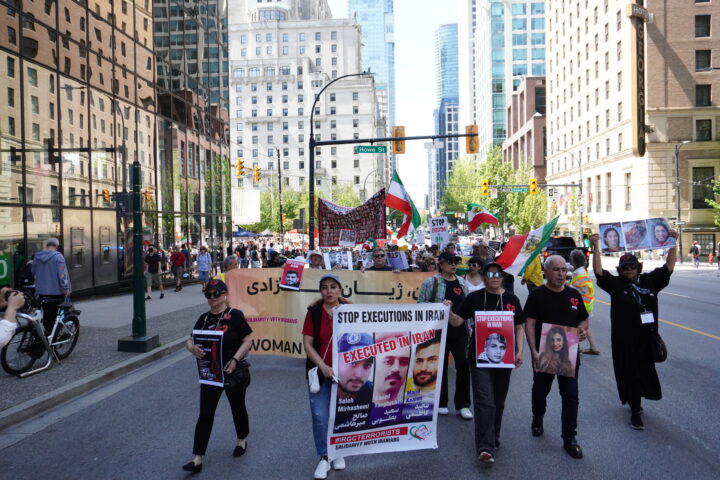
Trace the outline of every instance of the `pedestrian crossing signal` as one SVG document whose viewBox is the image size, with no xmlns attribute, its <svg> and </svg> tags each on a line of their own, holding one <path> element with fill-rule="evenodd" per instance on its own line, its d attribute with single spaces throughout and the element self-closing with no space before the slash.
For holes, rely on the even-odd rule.
<svg viewBox="0 0 720 480">
<path fill-rule="evenodd" d="M 529 182 L 529 188 L 528 193 L 532 195 L 534 195 L 538 194 L 539 190 L 538 186 L 538 182 L 537 178 L 531 178 Z"/>
<path fill-rule="evenodd" d="M 484 196 L 489 196 L 490 193 L 489 188 L 489 181 L 487 180 L 482 180 L 481 183 L 481 195 Z"/>
</svg>

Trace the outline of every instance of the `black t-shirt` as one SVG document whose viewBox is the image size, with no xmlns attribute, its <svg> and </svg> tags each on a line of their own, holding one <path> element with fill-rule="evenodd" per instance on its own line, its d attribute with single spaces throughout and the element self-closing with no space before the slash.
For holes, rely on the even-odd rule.
<svg viewBox="0 0 720 480">
<path fill-rule="evenodd" d="M 530 292 L 524 310 L 525 317 L 536 319 L 535 332 L 536 349 L 538 349 L 542 330 L 542 324 L 547 323 L 577 328 L 580 322 L 589 318 L 581 295 L 577 290 L 566 286 L 561 292 L 555 292 L 543 285 Z"/>
<path fill-rule="evenodd" d="M 453 306 L 451 308 L 454 313 L 457 313 L 457 310 L 465 298 L 465 295 L 462 286 L 456 276 L 455 280 L 451 281 L 445 280 L 445 293 L 444 300 L 450 300 Z"/>
<path fill-rule="evenodd" d="M 242 311 L 237 309 L 227 308 L 224 311 L 217 314 L 213 314 L 209 312 L 200 316 L 193 328 L 195 330 L 224 330 L 222 350 L 223 365 L 229 361 L 238 350 L 244 338 L 253 332 L 245 319 Z"/>
<path fill-rule="evenodd" d="M 380 268 L 378 268 L 373 265 L 372 267 L 366 268 L 366 271 L 391 271 L 394 269 L 393 268 L 387 265 L 384 266 Z"/>
<path fill-rule="evenodd" d="M 159 272 L 160 256 L 156 253 L 152 253 L 154 254 L 149 254 L 145 256 L 145 261 L 148 265 L 148 273 L 152 274 L 156 274 Z"/>
<path fill-rule="evenodd" d="M 512 311 L 514 314 L 514 325 L 521 325 L 525 323 L 525 315 L 519 299 L 513 294 L 507 291 L 500 295 L 487 292 L 484 288 L 469 294 L 458 308 L 455 313 L 465 320 L 470 319 L 471 338 L 470 345 L 472 355 L 468 357 L 475 358 L 475 324 L 474 317 L 475 311 Z"/>
</svg>

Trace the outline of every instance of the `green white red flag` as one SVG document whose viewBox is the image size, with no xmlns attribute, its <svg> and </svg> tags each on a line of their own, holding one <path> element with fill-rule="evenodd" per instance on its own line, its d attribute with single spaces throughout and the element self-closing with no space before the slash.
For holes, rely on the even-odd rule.
<svg viewBox="0 0 720 480">
<path fill-rule="evenodd" d="M 510 238 L 504 248 L 501 255 L 495 261 L 502 266 L 504 271 L 513 275 L 522 275 L 530 264 L 545 248 L 551 236 L 554 231 L 559 217 L 555 218 L 543 226 L 524 235 L 515 235 Z"/>
<path fill-rule="evenodd" d="M 421 221 L 420 215 L 413 203 L 409 195 L 399 177 L 396 171 L 393 174 L 392 180 L 388 188 L 385 203 L 388 207 L 402 212 L 404 215 L 403 223 L 397 233 L 397 237 L 400 238 L 414 231 L 420 225 Z"/>
<path fill-rule="evenodd" d="M 478 228 L 482 223 L 488 223 L 498 225 L 499 223 L 497 217 L 492 214 L 481 206 L 473 203 L 467 205 L 467 215 L 469 232 L 472 232 Z"/>
</svg>

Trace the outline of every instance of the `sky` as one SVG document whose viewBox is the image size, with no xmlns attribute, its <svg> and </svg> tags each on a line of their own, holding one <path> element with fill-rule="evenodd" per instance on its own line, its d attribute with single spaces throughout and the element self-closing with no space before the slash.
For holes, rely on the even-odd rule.
<svg viewBox="0 0 720 480">
<path fill-rule="evenodd" d="M 458 9 L 455 0 L 395 0 L 394 5 L 395 58 L 396 124 L 405 126 L 405 136 L 434 134 L 433 112 L 436 107 L 435 72 L 435 53 L 434 38 L 436 29 L 443 24 L 457 22 Z M 427 150 L 424 148 L 425 140 L 406 142 L 406 153 L 399 156 L 399 174 L 418 209 L 424 204 L 424 196 L 428 190 Z M 328 0 L 334 17 L 339 18 L 347 17 L 347 0 Z"/>
</svg>

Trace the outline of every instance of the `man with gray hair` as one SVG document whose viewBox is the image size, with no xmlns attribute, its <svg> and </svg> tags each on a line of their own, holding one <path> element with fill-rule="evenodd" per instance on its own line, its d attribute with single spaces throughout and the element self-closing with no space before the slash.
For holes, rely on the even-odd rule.
<svg viewBox="0 0 720 480">
<path fill-rule="evenodd" d="M 49 238 L 46 243 L 46 249 L 35 253 L 32 264 L 32 272 L 35 277 L 36 293 L 42 302 L 44 311 L 43 324 L 47 333 L 51 330 L 54 324 L 58 309 L 58 305 L 63 302 L 65 297 L 69 296 L 71 292 L 71 285 L 65 260 L 63 254 L 58 251 L 60 243 L 57 238 Z"/>
</svg>

